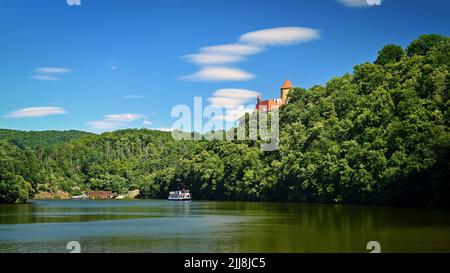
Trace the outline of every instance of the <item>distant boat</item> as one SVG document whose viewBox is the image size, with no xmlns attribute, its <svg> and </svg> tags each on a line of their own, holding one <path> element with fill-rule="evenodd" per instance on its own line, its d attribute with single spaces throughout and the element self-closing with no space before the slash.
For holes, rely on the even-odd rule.
<svg viewBox="0 0 450 273">
<path fill-rule="evenodd" d="M 79 199 L 77 200 L 82 199 L 88 199 L 88 196 L 87 195 L 83 193 L 82 195 L 74 196 L 72 196 L 72 199 Z"/>
<path fill-rule="evenodd" d="M 169 194 L 168 200 L 173 201 L 188 201 L 192 200 L 192 196 L 189 190 L 182 190 L 180 191 L 171 191 Z"/>
</svg>

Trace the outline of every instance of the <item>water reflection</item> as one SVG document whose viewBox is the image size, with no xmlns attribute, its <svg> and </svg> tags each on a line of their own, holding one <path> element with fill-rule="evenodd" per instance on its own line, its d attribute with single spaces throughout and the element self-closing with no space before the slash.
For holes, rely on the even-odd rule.
<svg viewBox="0 0 450 273">
<path fill-rule="evenodd" d="M 367 252 L 365 248 L 368 241 L 376 240 L 381 243 L 383 252 L 450 252 L 450 211 L 382 207 L 342 206 L 307 204 L 254 203 L 248 202 L 203 202 L 197 201 L 186 203 L 171 202 L 163 200 L 103 201 L 72 200 L 68 201 L 37 201 L 22 205 L 0 205 L 0 252 L 65 252 L 65 244 L 69 241 L 76 240 L 81 242 L 83 252 Z"/>
</svg>

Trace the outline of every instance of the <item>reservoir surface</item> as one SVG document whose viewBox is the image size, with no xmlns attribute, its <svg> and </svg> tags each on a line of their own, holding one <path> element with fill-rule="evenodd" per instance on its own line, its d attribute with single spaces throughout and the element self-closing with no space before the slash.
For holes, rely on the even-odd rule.
<svg viewBox="0 0 450 273">
<path fill-rule="evenodd" d="M 406 208 L 341 205 L 201 201 L 177 202 L 162 200 L 47 200 L 36 200 L 22 205 L 0 205 L 0 252 L 70 252 L 66 247 L 69 242 L 74 241 L 80 242 L 81 252 L 268 252 L 284 253 L 291 252 L 370 252 L 366 248 L 368 242 L 375 241 L 380 243 L 382 252 L 450 252 L 450 211 Z"/>
</svg>

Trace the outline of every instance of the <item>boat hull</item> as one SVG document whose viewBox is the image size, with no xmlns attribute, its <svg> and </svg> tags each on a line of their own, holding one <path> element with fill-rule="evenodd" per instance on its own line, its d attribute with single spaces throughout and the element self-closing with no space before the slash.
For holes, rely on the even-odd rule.
<svg viewBox="0 0 450 273">
<path fill-rule="evenodd" d="M 173 201 L 189 201 L 192 199 L 192 195 L 191 195 L 189 190 L 181 190 L 176 191 L 171 191 L 169 194 L 168 200 Z"/>
</svg>

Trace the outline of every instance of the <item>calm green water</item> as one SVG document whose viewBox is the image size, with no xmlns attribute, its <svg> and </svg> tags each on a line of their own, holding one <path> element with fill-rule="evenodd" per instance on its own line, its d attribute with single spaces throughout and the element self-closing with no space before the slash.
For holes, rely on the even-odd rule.
<svg viewBox="0 0 450 273">
<path fill-rule="evenodd" d="M 368 252 L 366 248 L 367 242 L 375 240 L 381 242 L 381 252 L 450 252 L 450 212 L 434 210 L 378 207 L 259 203 L 235 202 L 207 202 L 195 201 L 187 203 L 173 202 L 162 200 L 104 201 L 71 200 L 67 201 L 36 201 L 23 205 L 0 205 L 0 252 L 69 252 L 65 245 L 70 241 L 80 241 L 82 252 Z"/>
</svg>

